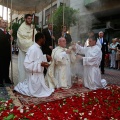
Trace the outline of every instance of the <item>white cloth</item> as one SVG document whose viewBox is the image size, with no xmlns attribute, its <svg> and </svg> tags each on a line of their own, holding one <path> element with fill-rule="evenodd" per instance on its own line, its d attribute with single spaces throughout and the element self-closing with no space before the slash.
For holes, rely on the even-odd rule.
<svg viewBox="0 0 120 120">
<path fill-rule="evenodd" d="M 25 71 L 24 65 L 23 65 L 26 54 L 26 53 L 22 51 L 19 49 L 18 62 L 18 74 L 19 72 L 18 77 L 18 82 L 23 82 L 27 77 L 27 75 Z"/>
<path fill-rule="evenodd" d="M 85 54 L 85 57 L 83 57 L 84 74 L 84 80 L 83 82 L 85 87 L 86 87 L 90 89 L 95 90 L 99 88 L 105 87 L 107 83 L 106 84 L 106 80 L 101 80 L 101 75 L 99 67 L 102 57 L 102 53 L 100 48 L 96 45 L 91 47 L 82 47 L 77 44 L 76 45 L 76 49 L 80 51 L 80 53 Z"/>
<path fill-rule="evenodd" d="M 52 61 L 50 66 L 49 67 L 45 78 L 47 83 L 50 88 L 55 88 L 55 87 L 59 88 L 64 87 L 62 88 L 70 87 L 72 86 L 71 81 L 71 62 L 74 62 L 76 58 L 75 56 L 75 52 L 74 54 L 72 50 L 70 55 L 65 52 L 66 49 L 58 46 L 58 48 L 57 46 L 54 50 L 53 48 L 52 55 Z"/>
<path fill-rule="evenodd" d="M 24 81 L 17 84 L 14 89 L 20 93 L 28 96 L 41 97 L 45 97 L 50 96 L 53 91 L 55 90 L 53 89 L 51 89 L 46 86 L 43 72 L 44 68 L 44 67 L 41 66 L 42 61 L 43 62 L 46 62 L 47 61 L 42 52 L 39 45 L 37 43 L 33 43 L 35 44 L 31 46 L 28 51 L 26 55 L 26 57 L 24 63 L 25 68 L 28 75 L 27 79 Z"/>
<path fill-rule="evenodd" d="M 115 53 L 111 53 L 110 56 L 110 67 L 111 67 L 115 68 L 116 66 L 116 54 Z"/>
<path fill-rule="evenodd" d="M 34 42 L 32 39 L 33 39 L 33 25 L 26 25 L 26 24 L 24 21 L 21 26 L 19 28 L 17 34 L 17 41 L 19 49 L 18 60 L 18 72 L 19 70 L 18 75 L 18 82 L 20 82 L 24 81 L 27 77 L 26 73 L 25 75 L 25 70 L 23 66 L 24 58 L 25 60 L 25 55 L 28 49 Z M 35 29 L 34 31 L 34 35 L 37 33 Z"/>
</svg>

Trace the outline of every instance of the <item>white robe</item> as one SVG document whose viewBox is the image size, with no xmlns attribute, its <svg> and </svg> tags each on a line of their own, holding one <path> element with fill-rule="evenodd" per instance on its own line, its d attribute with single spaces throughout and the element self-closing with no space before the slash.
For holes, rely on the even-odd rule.
<svg viewBox="0 0 120 120">
<path fill-rule="evenodd" d="M 14 89 L 20 93 L 28 96 L 41 97 L 46 97 L 51 95 L 51 94 L 54 90 L 55 89 L 51 89 L 46 86 L 43 72 L 44 69 L 45 68 L 41 66 L 42 61 L 43 62 L 46 62 L 47 61 L 42 52 L 39 45 L 36 43 L 34 43 L 29 49 L 26 55 L 26 57 L 24 63 L 25 68 L 28 75 L 28 78 L 24 81 L 17 84 Z"/>
<path fill-rule="evenodd" d="M 85 87 L 90 88 L 88 89 L 96 90 L 96 89 L 105 87 L 107 85 L 106 80 L 102 79 L 101 81 L 101 75 L 99 67 L 102 57 L 102 55 L 101 48 L 97 45 L 90 47 L 82 47 L 77 44 L 76 43 L 76 47 L 77 51 L 79 51 L 81 54 L 85 54 L 85 57 L 83 57 L 84 74 L 84 80 L 83 82 Z"/>
<path fill-rule="evenodd" d="M 23 80 L 27 78 L 27 74 L 26 76 L 24 66 L 23 64 L 25 57 L 27 51 L 30 46 L 33 45 L 34 41 L 32 41 L 33 33 L 33 25 L 29 26 L 28 24 L 27 26 L 25 22 L 23 22 L 21 26 L 19 28 L 17 34 L 17 43 L 19 48 L 18 61 L 18 74 L 19 72 L 18 77 L 18 82 L 20 82 L 25 81 Z M 34 34 L 35 35 L 37 33 L 35 29 Z"/>
<path fill-rule="evenodd" d="M 76 58 L 75 56 L 75 52 L 74 54 L 72 50 L 71 52 L 72 52 L 70 55 L 65 52 L 66 49 L 58 46 L 58 48 L 57 46 L 54 50 L 53 48 L 52 55 L 52 59 L 53 59 L 50 66 L 49 67 L 45 78 L 47 83 L 50 88 L 62 88 L 60 87 L 64 88 L 68 88 L 72 86 L 71 79 L 71 62 L 74 62 Z"/>
</svg>

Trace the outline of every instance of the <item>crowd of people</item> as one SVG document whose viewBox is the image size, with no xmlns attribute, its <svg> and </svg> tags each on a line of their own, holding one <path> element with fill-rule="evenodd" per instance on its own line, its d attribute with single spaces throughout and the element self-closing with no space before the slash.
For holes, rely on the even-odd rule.
<svg viewBox="0 0 120 120">
<path fill-rule="evenodd" d="M 109 52 L 109 56 L 108 61 L 110 61 L 109 66 L 111 68 L 120 70 L 120 39 L 116 38 L 113 38 L 112 41 L 113 42 L 108 45 Z"/>
<path fill-rule="evenodd" d="M 68 89 L 72 87 L 72 79 L 71 79 L 73 74 L 72 65 L 75 65 L 78 57 L 82 61 L 83 65 L 84 71 L 78 71 L 83 73 L 83 84 L 87 89 L 95 90 L 100 88 L 104 88 L 107 84 L 106 80 L 101 78 L 101 74 L 105 73 L 104 67 L 105 63 L 105 55 L 109 53 L 109 50 L 111 50 L 111 67 L 115 67 L 113 56 L 114 56 L 112 51 L 115 51 L 118 62 L 118 67 L 120 67 L 119 59 L 120 55 L 120 44 L 113 42 L 110 46 L 105 38 L 104 40 L 104 34 L 101 30 L 98 34 L 99 37 L 96 39 L 93 31 L 90 32 L 87 40 L 84 46 L 81 46 L 79 42 L 77 43 L 70 43 L 73 41 L 69 33 L 68 35 L 66 26 L 63 26 L 58 40 L 57 47 L 55 43 L 56 42 L 55 37 L 53 31 L 52 24 L 48 24 L 48 29 L 44 30 L 43 33 L 37 32 L 32 24 L 32 14 L 25 14 L 25 21 L 21 25 L 18 30 L 17 35 L 17 41 L 19 50 L 18 59 L 18 84 L 14 88 L 14 92 L 18 92 L 24 95 L 38 97 L 45 97 L 49 96 L 53 93 L 55 89 Z M 2 77 L 0 81 L 0 86 L 4 86 L 3 81 L 10 83 L 12 82 L 9 78 L 9 66 L 11 57 L 10 54 L 10 42 L 13 38 L 12 37 L 12 32 L 8 32 L 7 35 L 4 32 L 5 26 L 2 27 L 4 20 L 0 20 L 0 32 L 1 36 L 0 41 L 1 42 L 0 51 L 7 50 L 1 46 L 6 45 L 8 49 L 6 56 L 2 51 L 0 54 L 0 62 L 3 63 L 0 67 L 0 77 Z M 8 58 L 8 63 L 7 68 L 5 68 L 7 61 Z M 80 67 L 79 65 L 75 67 Z"/>
</svg>

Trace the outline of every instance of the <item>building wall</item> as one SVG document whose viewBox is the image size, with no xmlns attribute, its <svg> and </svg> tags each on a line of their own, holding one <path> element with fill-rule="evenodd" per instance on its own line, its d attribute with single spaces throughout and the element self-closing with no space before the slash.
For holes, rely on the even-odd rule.
<svg viewBox="0 0 120 120">
<path fill-rule="evenodd" d="M 72 37 L 73 40 L 77 41 L 79 40 L 84 43 L 85 39 L 85 34 L 83 33 L 87 33 L 87 32 L 92 29 L 92 25 L 95 23 L 102 24 L 102 22 L 106 22 L 106 26 L 109 21 L 110 20 L 106 21 L 104 19 L 101 21 L 98 19 L 103 17 L 103 18 L 108 16 L 109 17 L 116 14 L 119 14 L 120 8 L 120 1 L 116 0 L 112 1 L 113 0 L 93 0 L 89 5 L 88 3 L 86 7 L 85 4 L 85 0 L 70 0 L 70 7 L 74 8 L 72 9 L 77 9 L 79 11 L 77 17 L 78 15 L 79 21 L 78 19 L 78 23 L 77 25 L 70 28 L 70 33 Z M 93 31 L 97 33 L 102 30 L 103 31 L 105 31 L 105 27 L 103 28 L 98 28 Z M 84 34 L 84 38 L 83 36 Z M 86 36 L 87 38 L 87 35 Z"/>
<path fill-rule="evenodd" d="M 58 8 L 61 5 L 59 4 L 64 2 L 63 1 L 67 4 L 65 5 L 72 7 L 73 9 L 77 9 L 78 11 L 77 17 L 79 18 L 78 22 L 76 26 L 72 26 L 69 31 L 72 37 L 73 41 L 80 41 L 84 43 L 85 39 L 86 40 L 83 36 L 84 35 L 85 37 L 85 33 L 86 33 L 92 28 L 92 24 L 95 22 L 101 24 L 101 21 L 98 20 L 99 17 L 108 16 L 108 15 L 111 16 L 113 14 L 118 14 L 118 13 L 120 10 L 120 1 L 116 0 L 112 1 L 114 0 L 93 0 L 93 2 L 85 4 L 85 0 L 57 0 L 51 4 L 53 7 L 56 3 Z M 48 26 L 45 23 L 45 11 L 51 7 L 51 5 L 46 6 L 48 7 L 43 8 L 43 28 L 45 28 Z M 40 17 L 39 18 L 39 23 L 38 27 L 41 27 L 42 19 L 42 11 L 41 11 L 37 13 L 36 12 L 36 16 Z M 24 14 L 22 13 L 17 13 L 15 12 L 13 16 L 13 18 L 14 20 L 17 16 L 19 20 Z M 101 29 L 96 29 L 94 30 L 96 33 L 100 31 L 101 30 L 105 31 L 105 28 L 99 28 Z M 106 25 L 107 23 L 109 21 L 106 21 Z"/>
</svg>

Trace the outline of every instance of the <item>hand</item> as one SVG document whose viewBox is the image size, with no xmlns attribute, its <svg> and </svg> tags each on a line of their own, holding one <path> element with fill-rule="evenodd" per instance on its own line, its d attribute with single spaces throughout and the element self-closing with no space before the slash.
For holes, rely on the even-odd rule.
<svg viewBox="0 0 120 120">
<path fill-rule="evenodd" d="M 13 30 L 9 30 L 9 34 L 12 35 L 13 34 Z"/>
<path fill-rule="evenodd" d="M 13 41 L 13 36 L 11 36 L 10 40 Z"/>
<path fill-rule="evenodd" d="M 64 37 L 64 32 L 62 32 L 62 37 Z"/>
<path fill-rule="evenodd" d="M 54 48 L 51 46 L 48 47 L 52 50 Z"/>
<path fill-rule="evenodd" d="M 51 38 L 55 40 L 55 38 L 52 34 Z"/>
<path fill-rule="evenodd" d="M 84 58 L 80 55 L 75 56 L 79 59 L 83 59 Z"/>
<path fill-rule="evenodd" d="M 74 44 L 71 46 L 73 51 L 76 51 L 76 45 Z"/>
<path fill-rule="evenodd" d="M 52 57 L 48 55 L 46 55 L 47 60 L 50 61 L 52 60 Z"/>
<path fill-rule="evenodd" d="M 32 29 L 35 29 L 35 25 L 34 26 L 33 24 Z"/>
<path fill-rule="evenodd" d="M 43 67 L 49 67 L 49 64 L 46 62 L 42 62 L 41 65 Z"/>
<path fill-rule="evenodd" d="M 68 48 L 66 51 L 67 54 L 70 54 L 71 52 L 70 48 L 69 50 Z"/>
</svg>

